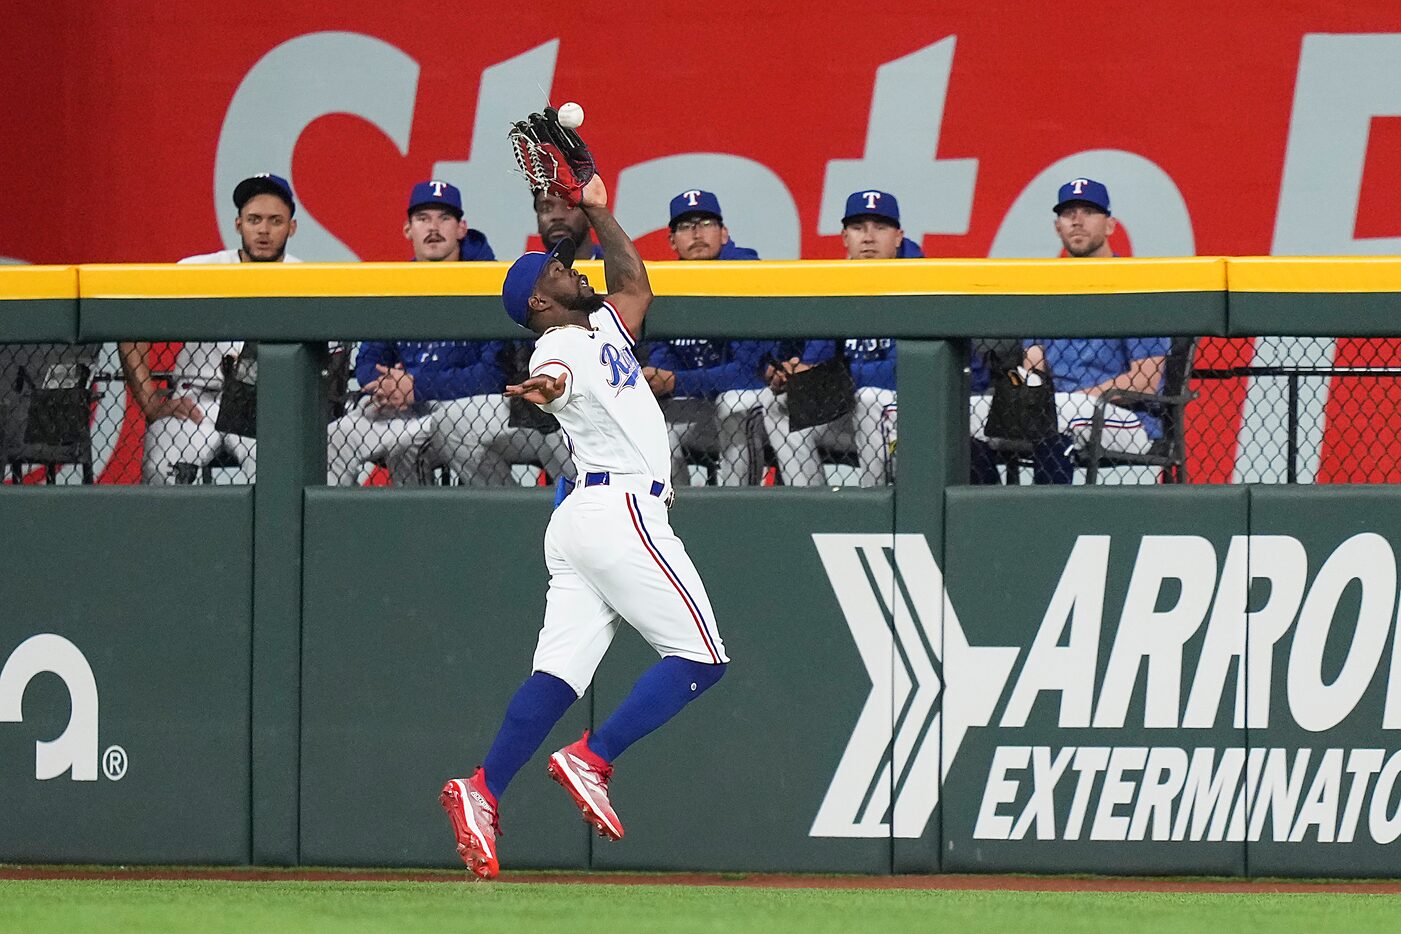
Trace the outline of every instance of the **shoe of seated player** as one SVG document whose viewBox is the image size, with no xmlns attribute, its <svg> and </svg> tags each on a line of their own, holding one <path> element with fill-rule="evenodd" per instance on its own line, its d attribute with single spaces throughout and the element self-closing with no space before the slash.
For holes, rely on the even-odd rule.
<svg viewBox="0 0 1401 934">
<path fill-rule="evenodd" d="M 469 779 L 453 778 L 446 783 L 440 796 L 440 802 L 448 815 L 457 841 L 457 849 L 466 866 L 481 879 L 495 879 L 499 871 L 496 841 L 501 834 L 496 802 L 486 785 L 483 770 L 479 768 Z"/>
<path fill-rule="evenodd" d="M 602 838 L 619 841 L 625 833 L 609 799 L 608 784 L 614 769 L 586 745 L 590 733 L 586 730 L 580 740 L 552 754 L 547 767 L 549 775 L 569 793 L 581 811 L 585 821 L 594 827 Z"/>
</svg>

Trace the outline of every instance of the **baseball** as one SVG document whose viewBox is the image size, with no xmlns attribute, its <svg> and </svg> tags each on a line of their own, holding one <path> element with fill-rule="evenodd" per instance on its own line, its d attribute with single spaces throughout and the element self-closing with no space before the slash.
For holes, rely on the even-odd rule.
<svg viewBox="0 0 1401 934">
<path fill-rule="evenodd" d="M 566 128 L 574 129 L 580 127 L 584 121 L 584 109 L 576 102 L 567 102 L 558 109 L 559 124 Z"/>
</svg>

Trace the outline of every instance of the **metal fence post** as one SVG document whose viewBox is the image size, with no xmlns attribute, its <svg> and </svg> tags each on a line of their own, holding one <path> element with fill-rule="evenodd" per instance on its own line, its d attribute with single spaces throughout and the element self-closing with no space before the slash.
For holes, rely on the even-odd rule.
<svg viewBox="0 0 1401 934">
<path fill-rule="evenodd" d="M 319 379 L 325 355 L 325 344 L 260 344 L 258 358 L 258 466 L 254 493 L 253 566 L 254 571 L 251 711 L 252 863 L 263 865 L 296 865 L 299 855 L 300 649 L 301 635 L 303 519 L 303 488 L 326 482 L 326 426 Z"/>
<path fill-rule="evenodd" d="M 940 568 L 946 567 L 944 548 L 945 488 L 967 483 L 969 474 L 969 388 L 965 365 L 969 354 L 966 340 L 925 341 L 899 340 L 897 346 L 897 392 L 906 416 L 899 423 L 894 508 L 894 533 L 923 535 Z M 942 816 L 932 819 L 921 838 L 892 840 L 892 869 L 895 873 L 940 871 L 942 846 Z M 932 647 L 942 659 L 942 620 L 924 620 L 926 632 L 937 625 L 938 639 Z"/>
</svg>

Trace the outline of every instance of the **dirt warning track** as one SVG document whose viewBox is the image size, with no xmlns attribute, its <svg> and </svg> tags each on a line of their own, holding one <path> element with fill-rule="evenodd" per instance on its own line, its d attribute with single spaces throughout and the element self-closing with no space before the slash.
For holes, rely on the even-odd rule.
<svg viewBox="0 0 1401 934">
<path fill-rule="evenodd" d="M 1064 892 L 1141 892 L 1242 894 L 1327 893 L 1401 895 L 1401 880 L 1326 881 L 1092 877 L 942 874 L 877 876 L 715 873 L 667 873 L 659 874 L 535 872 L 504 872 L 497 882 L 479 884 L 660 885 L 778 888 Z M 69 867 L 0 865 L 0 880 L 204 880 L 246 882 L 417 882 L 478 884 L 466 871 L 410 871 L 338 869 L 274 869 L 250 867 Z"/>
</svg>

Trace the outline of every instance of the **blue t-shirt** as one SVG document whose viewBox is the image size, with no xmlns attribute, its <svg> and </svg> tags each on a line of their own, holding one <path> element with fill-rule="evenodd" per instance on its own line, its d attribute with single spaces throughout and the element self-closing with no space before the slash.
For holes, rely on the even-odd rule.
<svg viewBox="0 0 1401 934">
<path fill-rule="evenodd" d="M 840 342 L 855 386 L 896 390 L 896 344 L 892 338 L 848 338 Z M 815 364 L 827 361 L 835 355 L 838 342 L 830 339 L 802 341 L 782 341 L 776 346 L 777 356 L 783 361 L 797 356 L 804 363 Z M 923 258 L 922 249 L 913 241 L 904 237 L 897 250 L 896 258 Z"/>
<path fill-rule="evenodd" d="M 365 341 L 360 346 L 355 363 L 356 377 L 361 387 L 380 376 L 375 365 L 390 367 L 400 365 L 415 378 L 414 394 L 417 402 L 454 399 L 502 392 L 505 384 L 504 370 L 506 342 L 497 341 Z M 464 261 L 490 261 L 496 259 L 486 236 L 476 229 L 469 229 L 460 246 L 460 259 Z"/>
<path fill-rule="evenodd" d="M 490 246 L 485 235 L 477 229 L 469 229 L 465 238 L 461 241 L 459 255 L 461 261 L 495 261 L 494 252 Z"/>
<path fill-rule="evenodd" d="M 1027 344 L 1041 344 L 1058 393 L 1082 390 L 1101 384 L 1129 371 L 1136 360 L 1168 355 L 1171 345 L 1171 338 L 1061 338 L 1029 340 Z M 1150 438 L 1161 438 L 1161 426 L 1157 418 L 1147 413 L 1139 413 Z M 1161 385 L 1161 372 L 1154 387 Z"/>
<path fill-rule="evenodd" d="M 697 338 L 650 342 L 645 345 L 646 362 L 648 366 L 672 371 L 677 379 L 673 395 L 679 398 L 714 397 L 722 392 L 745 389 L 759 389 L 764 387 L 763 372 L 772 359 L 773 341 L 732 341 Z M 758 260 L 759 256 L 755 250 L 738 246 L 731 240 L 726 240 L 716 260 Z"/>
<path fill-rule="evenodd" d="M 400 364 L 415 378 L 415 401 L 447 400 L 502 393 L 506 382 L 505 367 L 509 341 L 365 341 L 360 346 L 355 365 L 357 379 L 362 387 L 382 374 L 375 369 L 376 364 L 391 367 Z"/>
<path fill-rule="evenodd" d="M 839 341 L 830 339 L 817 339 L 802 341 L 781 341 L 778 345 L 780 359 L 787 360 L 797 356 L 802 362 L 813 365 L 828 361 L 836 355 L 839 343 L 846 359 L 854 384 L 859 387 L 869 387 L 894 390 L 896 386 L 896 344 L 893 338 L 850 338 Z"/>
</svg>

